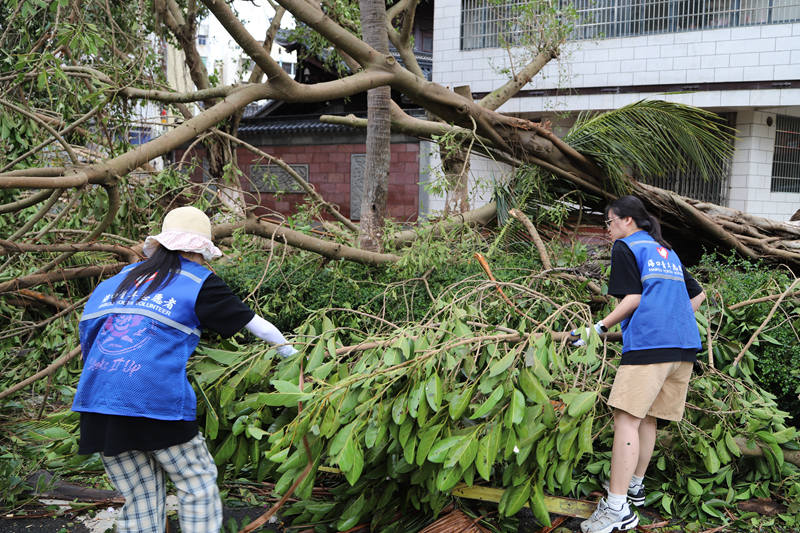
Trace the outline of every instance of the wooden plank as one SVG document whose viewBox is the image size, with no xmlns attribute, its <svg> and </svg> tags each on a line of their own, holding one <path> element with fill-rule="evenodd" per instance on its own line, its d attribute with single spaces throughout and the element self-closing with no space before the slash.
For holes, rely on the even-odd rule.
<svg viewBox="0 0 800 533">
<path fill-rule="evenodd" d="M 545 505 L 549 513 L 578 518 L 588 518 L 596 508 L 597 503 L 588 501 L 545 495 Z M 461 484 L 455 487 L 452 491 L 452 495 L 463 498 L 498 503 L 505 489 L 503 489 L 481 486 L 469 486 Z M 526 503 L 526 507 L 530 506 Z"/>
</svg>

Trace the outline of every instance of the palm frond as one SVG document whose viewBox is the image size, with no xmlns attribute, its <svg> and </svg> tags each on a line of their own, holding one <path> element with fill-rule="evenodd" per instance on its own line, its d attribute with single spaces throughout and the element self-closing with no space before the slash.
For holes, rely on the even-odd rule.
<svg viewBox="0 0 800 533">
<path fill-rule="evenodd" d="M 656 100 L 643 100 L 612 111 L 598 114 L 583 113 L 563 140 L 579 151 L 593 158 L 603 170 L 614 188 L 621 192 L 625 190 L 626 171 L 654 177 L 663 176 L 671 172 L 681 172 L 693 168 L 706 180 L 722 177 L 725 162 L 731 157 L 735 130 L 723 124 L 720 117 L 712 112 L 691 106 Z"/>
</svg>

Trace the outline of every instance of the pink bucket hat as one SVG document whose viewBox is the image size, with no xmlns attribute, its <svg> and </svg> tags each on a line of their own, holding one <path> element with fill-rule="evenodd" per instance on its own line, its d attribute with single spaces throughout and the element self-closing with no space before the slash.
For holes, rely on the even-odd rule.
<svg viewBox="0 0 800 533">
<path fill-rule="evenodd" d="M 142 250 L 145 257 L 150 257 L 155 250 L 158 244 L 170 250 L 199 253 L 208 261 L 222 256 L 222 252 L 212 243 L 211 223 L 208 217 L 199 209 L 189 206 L 172 209 L 165 217 L 162 226 L 162 231 L 157 235 L 146 237 Z"/>
</svg>

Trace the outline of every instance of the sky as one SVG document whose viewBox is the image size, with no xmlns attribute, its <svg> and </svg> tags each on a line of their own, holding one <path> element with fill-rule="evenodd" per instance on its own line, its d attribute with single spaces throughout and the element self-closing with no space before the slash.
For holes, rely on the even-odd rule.
<svg viewBox="0 0 800 533">
<path fill-rule="evenodd" d="M 235 0 L 233 4 L 238 13 L 240 18 L 248 30 L 256 39 L 263 40 L 271 18 L 274 14 L 274 11 L 266 0 Z M 285 15 L 282 21 L 282 27 L 290 27 L 291 16 Z"/>
</svg>

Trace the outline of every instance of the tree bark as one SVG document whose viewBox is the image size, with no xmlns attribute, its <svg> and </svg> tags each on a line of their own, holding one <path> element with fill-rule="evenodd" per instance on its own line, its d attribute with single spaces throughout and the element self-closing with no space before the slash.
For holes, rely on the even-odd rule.
<svg viewBox="0 0 800 533">
<path fill-rule="evenodd" d="M 384 224 L 387 212 L 387 203 L 389 172 L 391 153 L 390 108 L 391 88 L 387 85 L 370 89 L 367 93 L 368 111 L 368 123 L 366 135 L 366 153 L 360 213 L 359 245 L 362 249 L 377 252 L 382 248 Z M 384 0 L 359 0 L 362 31 L 366 44 L 387 57 L 389 53 L 386 25 L 386 5 Z"/>
</svg>

